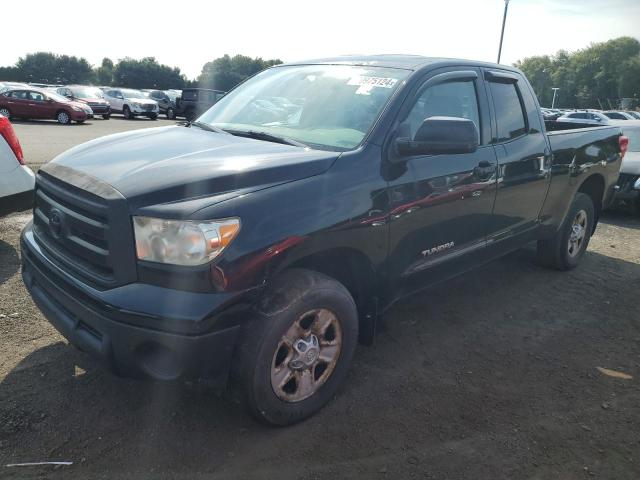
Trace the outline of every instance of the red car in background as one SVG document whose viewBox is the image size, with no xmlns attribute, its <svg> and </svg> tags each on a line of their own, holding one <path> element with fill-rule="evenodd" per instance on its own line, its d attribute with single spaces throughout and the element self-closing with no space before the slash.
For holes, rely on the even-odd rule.
<svg viewBox="0 0 640 480">
<path fill-rule="evenodd" d="M 27 89 L 16 89 L 3 92 L 0 96 L 0 115 L 10 118 L 35 119 L 55 119 L 61 124 L 69 124 L 73 121 L 81 123 L 94 114 L 91 108 L 84 103 L 72 101 L 54 92 L 33 88 Z"/>
<path fill-rule="evenodd" d="M 73 85 L 58 87 L 55 91 L 61 95 L 71 100 L 81 102 L 87 104 L 92 110 L 94 115 L 99 116 L 106 120 L 110 118 L 111 112 L 110 104 L 105 100 L 102 92 L 99 88 L 91 86 Z"/>
</svg>

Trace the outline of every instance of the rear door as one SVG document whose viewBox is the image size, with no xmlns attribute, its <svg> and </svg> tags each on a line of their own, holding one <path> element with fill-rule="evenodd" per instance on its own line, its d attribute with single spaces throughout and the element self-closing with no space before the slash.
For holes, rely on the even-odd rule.
<svg viewBox="0 0 640 480">
<path fill-rule="evenodd" d="M 29 117 L 29 98 L 28 91 L 24 90 L 16 90 L 11 92 L 7 99 L 7 106 L 13 115 L 22 117 L 27 118 Z"/>
<path fill-rule="evenodd" d="M 492 140 L 498 160 L 497 193 L 491 229 L 488 239 L 489 243 L 519 236 L 532 231 L 538 224 L 539 214 L 546 195 L 549 178 L 551 156 L 547 138 L 541 121 L 537 104 L 526 82 L 521 76 L 511 72 L 501 71 L 485 70 L 486 83 L 491 102 L 494 137 Z"/>
<path fill-rule="evenodd" d="M 490 137 L 489 108 L 479 68 L 443 69 L 430 74 L 405 103 L 398 122 L 407 125 L 411 139 L 425 119 L 434 116 L 460 117 L 472 120 L 479 129 L 479 147 L 474 153 L 411 156 L 407 160 L 405 173 L 390 184 L 391 212 L 391 248 L 389 260 L 390 278 L 408 290 L 414 290 L 467 268 L 479 257 L 475 254 L 484 248 L 495 198 L 497 161 Z"/>
</svg>

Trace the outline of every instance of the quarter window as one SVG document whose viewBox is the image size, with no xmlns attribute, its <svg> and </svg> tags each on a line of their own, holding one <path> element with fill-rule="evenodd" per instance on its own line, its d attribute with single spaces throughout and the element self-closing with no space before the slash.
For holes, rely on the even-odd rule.
<svg viewBox="0 0 640 480">
<path fill-rule="evenodd" d="M 516 85 L 512 83 L 503 83 L 489 82 L 495 108 L 498 133 L 498 142 L 504 142 L 519 137 L 527 132 L 525 116 L 519 94 Z"/>
<path fill-rule="evenodd" d="M 479 131 L 480 127 L 477 97 L 473 81 L 456 81 L 432 86 L 422 92 L 405 121 L 410 126 L 411 138 L 413 137 L 426 118 L 437 116 L 455 117 L 468 119 L 474 122 Z"/>
</svg>

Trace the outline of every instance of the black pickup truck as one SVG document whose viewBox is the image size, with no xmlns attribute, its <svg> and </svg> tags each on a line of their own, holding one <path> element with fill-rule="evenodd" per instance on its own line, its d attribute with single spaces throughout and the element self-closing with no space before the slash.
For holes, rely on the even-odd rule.
<svg viewBox="0 0 640 480">
<path fill-rule="evenodd" d="M 565 271 L 576 266 L 584 253 L 601 212 L 611 198 L 624 152 L 619 127 L 600 127 L 548 132 L 528 80 L 517 69 L 495 64 L 411 56 L 341 57 L 279 66 L 261 72 L 226 95 L 196 121 L 187 124 L 120 133 L 72 148 L 41 168 L 37 176 L 34 218 L 22 234 L 23 279 L 34 300 L 52 324 L 73 344 L 121 374 L 167 380 L 190 376 L 239 387 L 250 411 L 264 422 L 283 425 L 298 421 L 317 411 L 334 395 L 345 378 L 357 343 L 372 342 L 382 312 L 398 299 L 535 241 L 542 264 Z"/>
</svg>

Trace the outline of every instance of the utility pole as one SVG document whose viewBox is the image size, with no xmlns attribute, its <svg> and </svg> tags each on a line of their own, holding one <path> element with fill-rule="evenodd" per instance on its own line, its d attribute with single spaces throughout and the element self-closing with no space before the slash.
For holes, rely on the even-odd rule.
<svg viewBox="0 0 640 480">
<path fill-rule="evenodd" d="M 557 92 L 560 89 L 557 87 L 552 87 L 553 93 L 554 91 L 553 95 L 552 104 L 551 108 L 553 109 L 555 105 L 556 96 Z"/>
<path fill-rule="evenodd" d="M 503 43 L 504 33 L 507 15 L 509 2 L 511 0 L 505 0 L 504 14 L 503 17 L 502 27 L 500 39 L 499 50 L 498 54 L 497 63 L 500 63 L 502 47 Z"/>
</svg>

